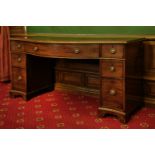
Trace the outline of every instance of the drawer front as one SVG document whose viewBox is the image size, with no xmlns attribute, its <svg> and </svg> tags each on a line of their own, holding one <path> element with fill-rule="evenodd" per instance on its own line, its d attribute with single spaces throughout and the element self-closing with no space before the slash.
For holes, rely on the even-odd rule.
<svg viewBox="0 0 155 155">
<path fill-rule="evenodd" d="M 124 58 L 124 46 L 122 45 L 102 45 L 102 49 L 101 56 L 105 58 Z"/>
<path fill-rule="evenodd" d="M 124 63 L 123 61 L 107 60 L 101 60 L 101 75 L 104 77 L 109 77 L 120 78 L 124 77 Z"/>
<path fill-rule="evenodd" d="M 31 54 L 44 56 L 55 57 L 61 57 L 78 58 L 98 58 L 99 56 L 99 45 L 91 44 L 53 44 L 33 43 L 25 43 L 25 50 L 31 53 Z"/>
<path fill-rule="evenodd" d="M 10 46 L 11 52 L 23 52 L 24 50 L 24 43 L 23 43 L 19 41 L 11 41 L 11 46 L 10 44 L 11 48 Z"/>
<path fill-rule="evenodd" d="M 123 109 L 123 104 L 124 100 L 123 95 L 124 97 L 123 90 L 123 82 L 122 80 L 106 79 L 102 79 L 102 89 L 101 93 L 102 99 L 102 106 L 105 107 L 115 109 Z"/>
<path fill-rule="evenodd" d="M 13 90 L 24 91 L 26 90 L 26 74 L 25 69 L 24 69 L 13 67 L 12 70 L 12 88 Z"/>
<path fill-rule="evenodd" d="M 12 53 L 11 56 L 11 60 L 12 66 L 24 68 L 26 67 L 26 55 L 25 54 L 17 53 L 19 54 L 15 53 Z"/>
</svg>

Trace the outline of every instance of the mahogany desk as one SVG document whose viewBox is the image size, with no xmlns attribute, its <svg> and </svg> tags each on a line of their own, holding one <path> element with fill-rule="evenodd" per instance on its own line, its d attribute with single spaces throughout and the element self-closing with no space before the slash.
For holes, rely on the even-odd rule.
<svg viewBox="0 0 155 155">
<path fill-rule="evenodd" d="M 12 71 L 11 90 L 10 92 L 11 96 L 22 96 L 26 101 L 32 97 L 41 92 L 45 92 L 45 90 L 50 90 L 54 89 L 55 76 L 54 67 L 56 59 L 91 59 L 92 61 L 97 60 L 99 61 L 100 77 L 100 98 L 99 115 L 103 116 L 107 114 L 117 115 L 121 122 L 127 122 L 132 113 L 143 105 L 143 82 L 142 78 L 143 72 L 143 52 L 142 39 L 136 39 L 121 37 L 113 36 L 107 37 L 100 35 L 68 35 L 54 34 L 56 35 L 36 36 L 30 36 L 23 38 L 11 38 L 11 61 Z"/>
</svg>

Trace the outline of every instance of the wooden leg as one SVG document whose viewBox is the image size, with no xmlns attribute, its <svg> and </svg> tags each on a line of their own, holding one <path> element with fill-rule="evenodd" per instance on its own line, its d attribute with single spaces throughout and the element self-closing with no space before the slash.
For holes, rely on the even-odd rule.
<svg viewBox="0 0 155 155">
<path fill-rule="evenodd" d="M 100 111 L 99 113 L 98 111 L 98 116 L 101 117 L 105 117 L 106 115 L 106 113 Z"/>
<path fill-rule="evenodd" d="M 9 92 L 9 96 L 12 98 L 15 98 L 15 94 L 11 92 Z"/>
<path fill-rule="evenodd" d="M 98 117 L 105 117 L 106 113 L 107 112 L 102 111 L 104 110 L 98 109 Z"/>
<path fill-rule="evenodd" d="M 128 122 L 129 120 L 129 115 L 126 115 L 122 113 L 123 114 L 116 113 L 110 112 L 112 111 L 107 111 L 101 108 L 99 108 L 98 113 L 98 117 L 104 117 L 109 114 L 110 115 L 117 117 L 120 122 L 124 124 Z"/>
<path fill-rule="evenodd" d="M 118 116 L 118 120 L 119 119 L 121 123 L 125 124 L 129 121 L 129 117 L 127 116 Z"/>
<path fill-rule="evenodd" d="M 21 97 L 26 101 L 28 100 L 28 96 L 25 94 L 21 92 L 17 92 L 17 91 L 12 90 L 9 92 L 9 96 L 12 98 Z"/>
</svg>

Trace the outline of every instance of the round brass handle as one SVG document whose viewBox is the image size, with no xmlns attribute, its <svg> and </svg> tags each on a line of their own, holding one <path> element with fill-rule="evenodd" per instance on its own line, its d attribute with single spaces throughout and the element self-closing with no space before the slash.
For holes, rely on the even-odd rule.
<svg viewBox="0 0 155 155">
<path fill-rule="evenodd" d="M 17 48 L 21 48 L 21 44 L 19 44 L 18 43 Z"/>
<path fill-rule="evenodd" d="M 39 49 L 36 45 L 33 49 L 35 51 L 37 51 Z"/>
<path fill-rule="evenodd" d="M 22 80 L 22 76 L 18 76 L 18 81 Z"/>
<path fill-rule="evenodd" d="M 110 66 L 109 70 L 112 72 L 116 71 L 115 70 L 115 67 L 114 66 Z"/>
<path fill-rule="evenodd" d="M 22 61 L 21 57 L 18 57 L 17 61 L 20 62 Z"/>
<path fill-rule="evenodd" d="M 112 89 L 109 91 L 109 94 L 113 96 L 116 95 L 116 90 Z"/>
<path fill-rule="evenodd" d="M 74 52 L 76 54 L 80 53 L 80 50 L 79 49 L 75 49 Z"/>
<path fill-rule="evenodd" d="M 115 48 L 111 48 L 110 51 L 113 55 L 114 54 L 116 53 L 116 49 Z"/>
</svg>

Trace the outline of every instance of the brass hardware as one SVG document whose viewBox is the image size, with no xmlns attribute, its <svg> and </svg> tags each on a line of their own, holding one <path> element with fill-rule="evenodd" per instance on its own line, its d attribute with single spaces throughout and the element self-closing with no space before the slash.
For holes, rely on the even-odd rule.
<svg viewBox="0 0 155 155">
<path fill-rule="evenodd" d="M 21 45 L 19 44 L 18 43 L 17 48 L 21 48 Z"/>
<path fill-rule="evenodd" d="M 21 57 L 18 57 L 17 61 L 20 62 L 22 61 Z"/>
<path fill-rule="evenodd" d="M 76 54 L 80 53 L 80 50 L 79 49 L 75 49 L 74 52 Z"/>
<path fill-rule="evenodd" d="M 18 81 L 22 80 L 22 76 L 18 76 Z"/>
<path fill-rule="evenodd" d="M 112 89 L 111 89 L 109 93 L 109 94 L 113 96 L 116 95 L 116 90 Z"/>
<path fill-rule="evenodd" d="M 33 49 L 35 51 L 37 51 L 39 49 L 36 45 Z"/>
<path fill-rule="evenodd" d="M 115 70 L 115 67 L 114 66 L 110 66 L 109 70 L 112 72 L 116 71 Z"/>
<path fill-rule="evenodd" d="M 116 53 L 116 49 L 115 48 L 111 48 L 110 51 L 113 55 L 114 54 Z"/>
</svg>

